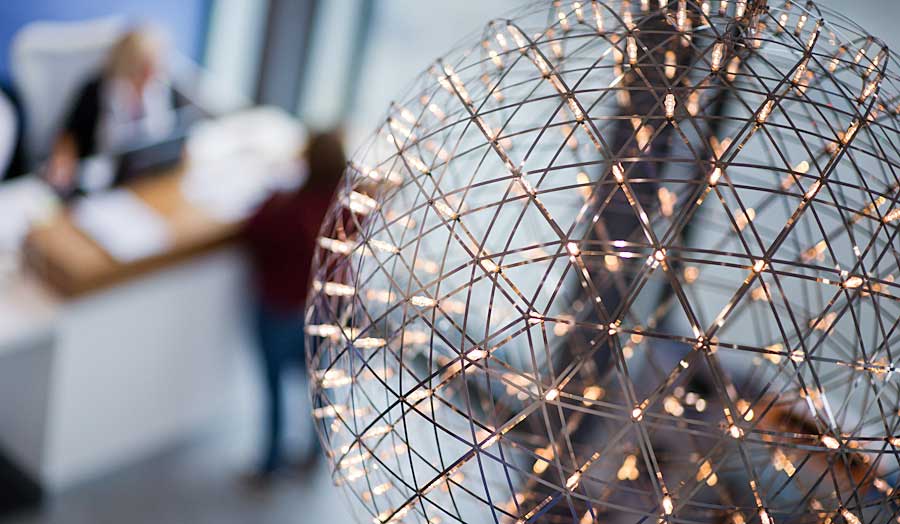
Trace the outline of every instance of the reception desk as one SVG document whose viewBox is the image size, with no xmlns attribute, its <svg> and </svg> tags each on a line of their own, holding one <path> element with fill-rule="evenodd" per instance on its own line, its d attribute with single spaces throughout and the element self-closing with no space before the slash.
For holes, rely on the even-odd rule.
<svg viewBox="0 0 900 524">
<path fill-rule="evenodd" d="M 188 201 L 181 188 L 187 167 L 181 166 L 172 170 L 136 182 L 127 188 L 164 219 L 172 236 L 172 245 L 158 254 L 135 261 L 119 262 L 78 227 L 70 213 L 62 212 L 47 223 L 37 227 L 28 235 L 24 247 L 24 254 L 28 265 L 64 297 L 76 297 L 127 281 L 227 244 L 234 239 L 240 228 L 240 221 L 218 221 L 198 206 Z"/>
<path fill-rule="evenodd" d="M 80 227 L 69 209 L 54 213 L 31 228 L 22 247 L 22 268 L 0 284 L 0 311 L 14 311 L 17 316 L 0 324 L 0 449 L 51 493 L 132 463 L 217 424 L 234 401 L 239 359 L 251 344 L 247 311 L 250 303 L 247 262 L 235 241 L 244 217 L 268 192 L 286 183 L 298 183 L 277 166 L 290 161 L 303 139 L 295 122 L 270 110 L 258 111 L 206 131 L 219 152 L 190 151 L 188 162 L 168 172 L 139 180 L 124 188 L 164 219 L 171 236 L 166 248 L 140 260 L 118 261 Z M 282 144 L 272 150 L 272 140 Z M 232 144 L 221 150 L 223 140 Z"/>
</svg>

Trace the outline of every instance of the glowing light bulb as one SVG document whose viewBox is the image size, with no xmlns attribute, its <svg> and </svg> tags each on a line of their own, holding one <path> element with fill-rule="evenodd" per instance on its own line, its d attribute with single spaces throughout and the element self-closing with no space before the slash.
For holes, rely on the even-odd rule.
<svg viewBox="0 0 900 524">
<path fill-rule="evenodd" d="M 809 200 L 813 199 L 821 188 L 821 183 L 818 179 L 810 185 L 810 187 L 804 195 L 804 200 Z"/>
<path fill-rule="evenodd" d="M 472 361 L 476 361 L 480 360 L 484 358 L 488 355 L 487 351 L 480 349 L 475 349 L 468 351 L 465 355 L 467 359 Z"/>
<path fill-rule="evenodd" d="M 589 386 L 584 389 L 582 396 L 589 402 L 582 402 L 586 405 L 590 405 L 592 400 L 593 401 L 601 399 L 605 395 L 605 391 L 601 387 L 597 386 Z"/>
<path fill-rule="evenodd" d="M 850 289 L 855 289 L 861 287 L 865 281 L 861 277 L 857 276 L 852 276 L 844 281 L 844 287 Z"/>
<path fill-rule="evenodd" d="M 708 182 L 710 186 L 716 186 L 720 179 L 722 175 L 722 170 L 720 167 L 716 166 L 711 173 L 709 177 Z"/>
<path fill-rule="evenodd" d="M 612 173 L 617 183 L 621 184 L 624 183 L 624 169 L 621 163 L 617 163 L 612 166 Z"/>
<path fill-rule="evenodd" d="M 847 130 L 841 137 L 841 142 L 845 145 L 849 143 L 852 140 L 859 128 L 860 124 L 858 120 L 854 120 L 851 124 Z"/>
<path fill-rule="evenodd" d="M 670 119 L 674 117 L 675 110 L 676 106 L 676 100 L 674 94 L 669 93 L 664 96 L 664 105 L 666 117 Z"/>
<path fill-rule="evenodd" d="M 489 259 L 485 258 L 480 261 L 480 265 L 486 272 L 491 273 L 498 273 L 501 271 L 501 267 Z"/>
<path fill-rule="evenodd" d="M 429 297 L 421 295 L 417 295 L 410 297 L 409 302 L 413 305 L 419 307 L 425 308 L 429 308 L 436 307 L 437 301 Z"/>
<path fill-rule="evenodd" d="M 640 407 L 636 407 L 631 411 L 631 416 L 634 421 L 641 421 L 643 417 L 643 411 Z"/>
<path fill-rule="evenodd" d="M 512 25 L 508 25 L 507 29 L 510 34 L 521 52 L 523 53 L 526 51 L 527 41 L 524 36 L 521 32 L 516 26 Z"/>
<path fill-rule="evenodd" d="M 635 65 L 637 61 L 637 45 L 636 40 L 634 36 L 629 35 L 626 40 L 626 51 L 630 65 Z"/>
<path fill-rule="evenodd" d="M 595 22 L 596 29 L 600 33 L 604 33 L 604 25 L 602 11 L 600 5 L 596 0 L 592 0 L 592 10 Z"/>
<path fill-rule="evenodd" d="M 350 191 L 341 201 L 343 205 L 353 212 L 358 214 L 367 215 L 377 208 L 377 202 L 370 197 L 361 193 L 354 191 Z"/>
<path fill-rule="evenodd" d="M 895 208 L 890 211 L 884 216 L 883 221 L 885 224 L 896 221 L 900 221 L 900 208 Z"/>
<path fill-rule="evenodd" d="M 308 325 L 305 330 L 306 333 L 311 336 L 319 336 L 324 338 L 328 338 L 336 336 L 340 334 L 340 327 L 332 324 L 321 324 L 315 325 Z"/>
<path fill-rule="evenodd" d="M 323 248 L 341 255 L 346 255 L 350 253 L 352 248 L 350 244 L 346 242 L 325 237 L 319 237 L 318 241 L 318 245 Z"/>
<path fill-rule="evenodd" d="M 860 519 L 857 516 L 846 509 L 842 509 L 841 512 L 842 517 L 846 520 L 847 524 L 862 524 Z"/>
<path fill-rule="evenodd" d="M 584 23 L 584 15 L 581 2 L 577 2 L 573 2 L 573 6 L 576 18 L 579 23 Z"/>
<path fill-rule="evenodd" d="M 356 291 L 355 287 L 337 282 L 327 282 L 323 283 L 316 281 L 314 284 L 314 289 L 321 290 L 325 295 L 340 297 L 346 297 L 355 295 Z"/>
<path fill-rule="evenodd" d="M 799 15 L 798 21 L 795 27 L 794 31 L 795 35 L 799 36 L 804 26 L 808 19 L 808 15 L 804 14 Z"/>
<path fill-rule="evenodd" d="M 489 56 L 492 61 L 498 69 L 502 69 L 504 66 L 503 62 L 498 53 L 494 50 L 489 50 Z"/>
<path fill-rule="evenodd" d="M 671 496 L 667 494 L 663 497 L 662 501 L 663 509 L 666 515 L 672 515 L 674 508 L 674 504 Z"/>
<path fill-rule="evenodd" d="M 679 0 L 677 9 L 676 14 L 676 29 L 681 32 L 684 32 L 686 27 L 687 13 L 685 0 Z"/>
<path fill-rule="evenodd" d="M 838 440 L 832 436 L 828 435 L 821 436 L 822 443 L 826 448 L 834 450 L 839 448 L 840 444 Z"/>
<path fill-rule="evenodd" d="M 711 55 L 711 70 L 716 73 L 721 68 L 722 62 L 724 55 L 725 44 L 722 42 L 717 42 L 713 47 Z"/>
<path fill-rule="evenodd" d="M 770 99 L 769 98 L 757 114 L 756 118 L 757 124 L 763 124 L 768 118 L 774 106 L 774 100 Z"/>
<path fill-rule="evenodd" d="M 536 474 L 542 474 L 548 469 L 550 462 L 554 457 L 554 452 L 551 446 L 547 446 L 549 447 L 537 449 L 535 453 L 537 454 L 539 458 L 535 460 L 532 470 Z"/>
<path fill-rule="evenodd" d="M 442 215 L 451 220 L 455 220 L 458 218 L 458 214 L 451 209 L 447 204 L 439 200 L 433 202 L 434 208 Z"/>
<path fill-rule="evenodd" d="M 637 467 L 637 457 L 634 455 L 627 455 L 617 473 L 617 478 L 620 480 L 629 480 L 633 481 L 639 479 L 639 471 Z"/>
<path fill-rule="evenodd" d="M 568 32 L 570 29 L 570 27 L 566 13 L 561 10 L 558 13 L 558 17 L 560 25 L 564 32 Z"/>
<path fill-rule="evenodd" d="M 582 474 L 580 471 L 577 471 L 567 479 L 566 484 L 566 488 L 570 490 L 574 490 L 580 482 Z"/>
<path fill-rule="evenodd" d="M 386 345 L 387 343 L 385 339 L 372 337 L 365 337 L 363 338 L 358 338 L 353 342 L 353 346 L 359 349 L 373 349 L 382 347 Z"/>
</svg>

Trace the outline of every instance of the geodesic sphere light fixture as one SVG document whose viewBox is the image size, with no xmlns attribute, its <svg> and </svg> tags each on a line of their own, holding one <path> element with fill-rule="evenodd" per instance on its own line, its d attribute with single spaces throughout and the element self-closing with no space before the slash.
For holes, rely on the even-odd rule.
<svg viewBox="0 0 900 524">
<path fill-rule="evenodd" d="M 377 132 L 350 164 L 320 236 L 306 318 L 314 416 L 336 483 L 345 486 L 369 523 L 547 523 L 886 524 L 900 516 L 900 381 L 895 368 L 900 350 L 900 129 L 897 55 L 847 19 L 808 2 L 710 0 L 546 1 L 529 4 L 512 17 L 494 20 L 466 47 L 437 61 L 391 109 Z"/>
</svg>

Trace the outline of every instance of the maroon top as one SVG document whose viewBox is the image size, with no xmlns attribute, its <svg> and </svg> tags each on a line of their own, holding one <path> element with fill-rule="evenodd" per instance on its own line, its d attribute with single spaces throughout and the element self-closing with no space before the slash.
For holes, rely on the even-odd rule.
<svg viewBox="0 0 900 524">
<path fill-rule="evenodd" d="M 285 312 L 293 312 L 303 308 L 309 282 L 312 259 L 318 233 L 330 204 L 333 188 L 312 188 L 306 187 L 295 193 L 278 193 L 270 197 L 247 222 L 245 236 L 256 274 L 256 285 L 264 305 Z"/>
</svg>

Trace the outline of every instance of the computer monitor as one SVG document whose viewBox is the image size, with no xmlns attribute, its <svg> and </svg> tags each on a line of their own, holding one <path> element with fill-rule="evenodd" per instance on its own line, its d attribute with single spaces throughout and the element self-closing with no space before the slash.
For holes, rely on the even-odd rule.
<svg viewBox="0 0 900 524">
<path fill-rule="evenodd" d="M 121 152 L 118 159 L 118 164 L 112 185 L 119 185 L 143 176 L 157 172 L 175 166 L 181 161 L 187 137 L 185 132 L 181 131 L 162 140 L 153 142 L 145 145 Z"/>
</svg>

